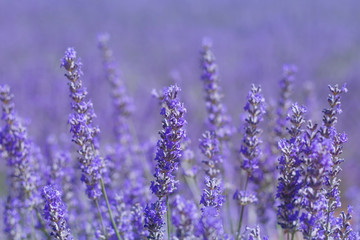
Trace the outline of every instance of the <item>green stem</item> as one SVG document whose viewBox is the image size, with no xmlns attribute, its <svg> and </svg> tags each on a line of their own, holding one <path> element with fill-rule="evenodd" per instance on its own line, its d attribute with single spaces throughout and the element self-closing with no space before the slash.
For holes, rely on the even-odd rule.
<svg viewBox="0 0 360 240">
<path fill-rule="evenodd" d="M 295 231 L 293 231 L 291 236 L 291 240 L 294 240 L 295 235 Z"/>
<path fill-rule="evenodd" d="M 167 213 L 167 223 L 168 239 L 170 240 L 171 238 L 171 221 L 170 217 L 171 215 L 171 211 L 169 203 L 168 196 L 166 196 Z"/>
<path fill-rule="evenodd" d="M 106 233 L 106 231 L 104 225 L 101 211 L 99 206 L 98 201 L 96 198 L 94 201 L 96 205 L 98 213 L 99 218 L 101 225 L 104 236 L 108 235 Z"/>
<path fill-rule="evenodd" d="M 34 218 L 33 213 L 31 213 L 31 219 L 32 229 L 33 239 L 36 240 L 37 240 L 35 229 Z"/>
<path fill-rule="evenodd" d="M 118 239 L 118 240 L 122 240 L 122 237 L 120 235 L 115 222 L 114 220 L 110 206 L 106 192 L 105 186 L 102 178 L 100 178 L 101 189 L 105 199 L 108 210 L 108 211 L 112 225 Z"/>
<path fill-rule="evenodd" d="M 230 202 L 229 193 L 227 193 L 226 196 L 226 203 L 227 213 L 229 217 L 229 223 L 231 232 L 234 236 L 234 233 L 235 235 L 234 230 L 232 218 L 231 215 L 232 217 L 230 206 Z"/>
<path fill-rule="evenodd" d="M 242 224 L 244 211 L 245 205 L 242 205 L 241 210 L 240 218 L 238 227 L 237 231 L 237 235 L 236 240 L 238 240 L 240 236 L 240 233 Z M 247 187 L 249 178 L 249 174 L 247 174 L 247 178 L 246 179 L 244 191 L 246 192 L 247 191 Z"/>
</svg>

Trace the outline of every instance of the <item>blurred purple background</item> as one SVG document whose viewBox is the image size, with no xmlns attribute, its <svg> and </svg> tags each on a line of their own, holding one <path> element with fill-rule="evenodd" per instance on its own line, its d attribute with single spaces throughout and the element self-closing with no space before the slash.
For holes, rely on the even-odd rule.
<svg viewBox="0 0 360 240">
<path fill-rule="evenodd" d="M 349 141 L 345 147 L 344 182 L 342 186 L 351 185 L 357 174 L 352 167 L 357 166 L 360 155 L 358 150 L 360 122 L 359 92 L 360 88 L 360 2 L 356 0 L 334 1 L 244 1 L 216 0 L 196 1 L 192 0 L 174 1 L 159 0 L 155 1 L 93 1 L 55 0 L 39 1 L 27 0 L 20 1 L 0 0 L 0 84 L 7 83 L 11 86 L 19 114 L 30 120 L 29 132 L 41 144 L 50 133 L 58 134 L 65 131 L 69 108 L 68 91 L 59 60 L 67 47 L 74 47 L 83 60 L 84 81 L 94 103 L 104 142 L 113 129 L 107 127 L 111 115 L 110 90 L 104 76 L 101 55 L 97 47 L 97 33 L 108 32 L 111 36 L 110 44 L 118 61 L 130 93 L 134 98 L 137 109 L 135 126 L 140 130 L 144 138 L 157 134 L 159 127 L 158 108 L 150 93 L 153 88 L 160 88 L 176 80 L 183 90 L 182 97 L 188 108 L 189 135 L 196 144 L 202 130 L 205 117 L 205 110 L 200 72 L 199 50 L 204 36 L 212 38 L 221 76 L 221 82 L 225 95 L 225 101 L 237 127 L 248 90 L 252 82 L 262 85 L 266 99 L 276 99 L 279 93 L 278 82 L 282 74 L 282 64 L 287 63 L 297 64 L 299 70 L 295 87 L 294 100 L 305 104 L 306 88 L 312 88 L 317 112 L 313 113 L 317 120 L 321 120 L 321 109 L 327 105 L 327 84 L 348 82 L 349 93 L 343 99 L 344 112 L 339 119 L 339 130 L 349 133 Z"/>
</svg>

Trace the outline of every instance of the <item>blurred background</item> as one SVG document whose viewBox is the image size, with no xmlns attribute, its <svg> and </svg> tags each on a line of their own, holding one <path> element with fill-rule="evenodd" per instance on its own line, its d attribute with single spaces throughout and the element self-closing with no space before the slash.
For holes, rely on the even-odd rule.
<svg viewBox="0 0 360 240">
<path fill-rule="evenodd" d="M 360 27 L 360 1 L 355 0 L 333 1 L 326 0 L 310 1 L 270 1 L 216 0 L 196 1 L 192 0 L 172 1 L 161 0 L 153 1 L 144 0 L 130 1 L 50 0 L 44 1 L 24 0 L 20 1 L 0 0 L 0 84 L 8 83 L 14 92 L 16 106 L 19 114 L 28 120 L 30 135 L 41 145 L 50 134 L 59 134 L 68 130 L 66 123 L 70 111 L 67 82 L 64 76 L 64 70 L 60 68 L 60 61 L 67 47 L 74 47 L 83 61 L 84 82 L 94 103 L 98 123 L 102 131 L 101 140 L 106 142 L 112 131 L 108 126 L 111 116 L 110 86 L 105 79 L 100 52 L 97 47 L 97 34 L 106 32 L 111 35 L 110 44 L 136 107 L 135 125 L 141 138 L 156 138 L 160 123 L 157 102 L 151 95 L 152 88 L 158 89 L 176 81 L 183 91 L 181 96 L 188 110 L 189 134 L 195 145 L 204 127 L 205 112 L 200 67 L 200 50 L 203 37 L 210 37 L 213 42 L 213 50 L 217 58 L 226 104 L 236 127 L 240 126 L 240 116 L 251 83 L 261 84 L 266 100 L 277 100 L 279 93 L 278 83 L 282 75 L 282 65 L 288 63 L 297 65 L 299 70 L 294 87 L 294 100 L 306 105 L 305 98 L 312 99 L 313 117 L 320 123 L 323 108 L 327 106 L 328 84 L 348 84 L 349 92 L 343 98 L 343 113 L 339 118 L 338 129 L 350 135 L 344 151 L 345 160 L 342 189 L 358 184 L 359 159 L 360 118 Z"/>
</svg>

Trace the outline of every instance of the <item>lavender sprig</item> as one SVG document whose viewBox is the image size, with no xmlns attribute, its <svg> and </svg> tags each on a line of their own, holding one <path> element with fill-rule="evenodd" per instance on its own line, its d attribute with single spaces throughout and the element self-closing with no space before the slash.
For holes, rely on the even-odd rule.
<svg viewBox="0 0 360 240">
<path fill-rule="evenodd" d="M 262 153 L 260 147 L 261 140 L 260 135 L 262 131 L 259 127 L 260 122 L 263 120 L 263 114 L 265 113 L 264 102 L 265 101 L 261 93 L 261 87 L 256 87 L 253 83 L 247 97 L 247 101 L 244 109 L 247 113 L 247 117 L 245 118 L 244 129 L 245 133 L 244 134 L 240 151 L 242 158 L 241 167 L 246 173 L 246 178 L 245 182 L 244 191 L 246 193 L 248 187 L 248 183 L 251 178 L 254 171 L 259 169 L 259 165 L 260 159 Z M 239 239 L 240 235 L 242 222 L 244 211 L 245 205 L 242 205 L 241 208 L 240 217 L 237 231 L 237 235 L 236 239 Z"/>
<path fill-rule="evenodd" d="M 300 217 L 301 230 L 305 239 L 309 240 L 318 239 L 324 234 L 321 233 L 322 225 L 322 218 L 323 220 L 327 205 L 327 201 L 325 197 L 325 191 L 323 187 L 323 182 L 327 173 L 331 167 L 332 163 L 329 151 L 331 143 L 328 141 L 321 141 L 317 132 L 317 126 L 312 124 L 309 120 L 306 133 L 302 142 L 302 146 L 304 154 L 302 167 L 303 187 L 301 191 L 302 197 L 302 201 L 301 201 L 303 212 Z"/>
<path fill-rule="evenodd" d="M 10 88 L 6 85 L 2 85 L 0 88 L 0 100 L 2 103 L 2 118 L 5 123 L 1 133 L 0 143 L 7 159 L 7 165 L 12 168 L 10 176 L 12 181 L 13 191 L 17 191 L 19 195 L 17 196 L 22 202 L 22 207 L 31 209 L 35 207 L 39 200 L 36 195 L 37 187 L 37 178 L 33 168 L 31 156 L 31 146 L 32 144 L 27 135 L 27 130 L 23 124 L 21 119 L 17 116 L 14 109 L 13 96 L 10 92 Z"/>
<path fill-rule="evenodd" d="M 111 50 L 108 45 L 110 37 L 108 34 L 101 34 L 98 38 L 98 45 L 103 55 L 103 63 L 106 73 L 106 79 L 110 82 L 112 89 L 112 95 L 114 110 L 114 116 L 115 122 L 114 131 L 118 144 L 128 146 L 132 141 L 129 119 L 133 112 L 133 103 L 131 98 L 127 94 L 127 90 L 124 81 L 120 78 L 120 73 L 113 58 L 113 54 Z"/>
<path fill-rule="evenodd" d="M 329 85 L 330 93 L 328 97 L 329 108 L 325 108 L 323 111 L 323 125 L 320 127 L 319 132 L 323 138 L 332 141 L 332 146 L 330 150 L 331 157 L 332 161 L 332 166 L 327 175 L 325 181 L 326 197 L 328 201 L 328 206 L 326 212 L 327 217 L 325 225 L 325 239 L 327 239 L 334 234 L 335 229 L 330 229 L 330 214 L 334 212 L 336 209 L 341 207 L 340 196 L 340 191 L 339 187 L 340 183 L 340 180 L 338 176 L 342 169 L 341 170 L 340 164 L 345 160 L 339 156 L 343 153 L 343 146 L 347 141 L 347 137 L 345 133 L 341 134 L 336 132 L 335 125 L 337 122 L 337 115 L 342 112 L 341 105 L 341 94 L 348 92 L 345 83 L 342 88 L 339 88 L 337 84 L 333 87 Z"/>
<path fill-rule="evenodd" d="M 51 185 L 47 185 L 42 190 L 42 197 L 45 202 L 44 213 L 44 217 L 48 222 L 48 224 L 51 229 L 51 235 L 53 239 L 60 240 L 74 240 L 68 227 L 66 218 L 67 212 L 66 208 L 61 198 L 62 193 Z"/>
<path fill-rule="evenodd" d="M 278 102 L 277 117 L 277 123 L 275 129 L 274 129 L 277 136 L 281 139 L 286 137 L 286 121 L 288 109 L 290 108 L 292 103 L 290 97 L 292 93 L 292 86 L 295 78 L 295 74 L 297 71 L 297 67 L 294 65 L 284 65 L 283 68 L 283 77 L 280 82 L 280 98 Z"/>
<path fill-rule="evenodd" d="M 183 104 L 178 99 L 178 93 L 180 90 L 179 86 L 173 85 L 163 90 L 163 94 L 161 95 L 162 107 L 160 114 L 163 116 L 162 125 L 163 129 L 159 132 L 160 136 L 160 139 L 157 144 L 157 150 L 155 158 L 156 162 L 155 173 L 154 172 L 155 181 L 152 181 L 150 188 L 153 194 L 158 197 L 157 203 L 147 206 L 145 213 L 147 214 L 148 222 L 147 226 L 150 233 L 148 238 L 153 239 L 162 239 L 163 234 L 159 232 L 163 226 L 163 221 L 157 218 L 163 215 L 161 214 L 165 208 L 167 215 L 167 223 L 169 238 L 170 240 L 170 211 L 168 202 L 169 195 L 176 190 L 177 181 L 175 179 L 175 174 L 179 164 L 179 160 L 182 154 L 181 142 L 185 136 L 184 126 L 186 125 L 186 121 L 184 117 L 186 110 Z M 151 223 L 157 223 L 156 227 Z"/>
<path fill-rule="evenodd" d="M 108 210 L 109 216 L 114 230 L 118 239 L 120 240 L 121 238 L 114 220 L 106 192 L 104 183 L 102 177 L 102 171 L 105 166 L 104 162 L 97 148 L 97 136 L 100 131 L 99 128 L 92 126 L 93 118 L 96 117 L 93 106 L 92 101 L 86 101 L 87 93 L 86 89 L 83 86 L 80 78 L 83 74 L 81 70 L 82 63 L 78 60 L 76 51 L 72 48 L 68 48 L 65 53 L 65 55 L 61 61 L 61 67 L 64 67 L 68 71 L 65 75 L 69 82 L 70 96 L 72 100 L 72 107 L 73 113 L 69 115 L 70 132 L 73 134 L 72 139 L 80 148 L 77 152 L 81 155 L 79 157 L 80 167 L 82 172 L 81 181 L 86 184 L 86 191 L 88 198 L 94 200 L 98 210 L 101 224 L 105 235 L 105 229 L 103 224 L 102 217 L 97 199 L 102 195 L 104 196 Z"/>
<path fill-rule="evenodd" d="M 101 191 L 99 181 L 101 177 L 102 170 L 105 166 L 103 160 L 99 155 L 98 151 L 96 148 L 96 135 L 100 132 L 99 128 L 92 126 L 93 118 L 96 117 L 93 106 L 92 101 L 86 101 L 86 99 L 88 92 L 83 86 L 80 78 L 83 74 L 81 70 L 82 63 L 77 58 L 77 54 L 73 48 L 69 48 L 66 52 L 61 64 L 67 71 L 65 75 L 69 81 L 70 95 L 72 102 L 72 107 L 73 113 L 69 115 L 70 132 L 73 134 L 72 139 L 80 148 L 77 152 L 80 154 L 79 161 L 81 165 L 82 176 L 81 179 L 86 185 L 86 192 L 89 198 L 94 200 L 101 196 Z"/>
<path fill-rule="evenodd" d="M 220 178 L 219 177 L 220 172 L 219 165 L 222 161 L 220 153 L 219 145 L 219 141 L 216 137 L 215 132 L 206 131 L 203 135 L 200 141 L 200 148 L 202 152 L 207 158 L 206 160 L 203 160 L 203 162 L 206 166 L 205 173 L 206 174 L 205 179 L 205 188 L 203 193 L 201 197 L 200 204 L 203 204 L 204 207 L 214 207 L 220 211 L 220 207 L 222 206 L 225 201 L 223 194 L 223 190 Z"/>
<path fill-rule="evenodd" d="M 302 188 L 300 163 L 302 162 L 301 156 L 302 152 L 301 150 L 302 132 L 303 134 L 302 126 L 305 121 L 303 117 L 306 111 L 305 107 L 301 107 L 296 103 L 292 105 L 292 113 L 290 117 L 291 126 L 288 129 L 290 139 L 286 139 L 279 141 L 279 148 L 282 154 L 279 160 L 278 168 L 280 172 L 280 176 L 278 180 L 278 184 L 276 197 L 279 199 L 280 203 L 277 214 L 278 222 L 287 234 L 296 232 L 301 203 L 299 190 Z"/>
<path fill-rule="evenodd" d="M 206 103 L 206 107 L 208 114 L 208 121 L 210 130 L 215 132 L 220 141 L 228 141 L 233 134 L 234 130 L 231 126 L 231 118 L 227 115 L 225 105 L 222 103 L 223 95 L 221 88 L 219 84 L 219 78 L 218 67 L 215 61 L 215 56 L 211 50 L 212 44 L 209 39 L 203 39 L 203 49 L 201 53 L 202 56 L 201 60 L 202 68 L 202 73 L 201 78 L 204 83 L 204 90 L 206 94 L 205 99 Z"/>
<path fill-rule="evenodd" d="M 21 218 L 19 211 L 19 206 L 20 204 L 17 198 L 15 198 L 10 194 L 7 199 L 5 206 L 4 213 L 4 232 L 8 235 L 10 239 L 15 240 L 19 240 L 23 239 L 23 230 L 20 222 Z"/>
<path fill-rule="evenodd" d="M 198 219 L 198 214 L 196 206 L 191 200 L 185 200 L 182 196 L 177 195 L 172 205 L 172 222 L 175 228 L 175 235 L 176 239 L 181 240 L 190 240 L 195 238 L 195 230 L 196 222 Z"/>
<path fill-rule="evenodd" d="M 13 100 L 14 96 L 11 94 L 9 86 L 5 85 L 0 85 L 0 100 L 2 103 L 2 119 L 5 123 L 0 132 L 0 151 L 7 161 L 11 190 L 9 194 L 7 205 L 4 215 L 4 220 L 5 228 L 9 228 L 13 226 L 16 230 L 18 228 L 19 218 L 18 220 L 19 215 L 14 213 L 8 209 L 11 205 L 15 210 L 21 212 L 26 211 L 27 215 L 22 215 L 20 220 L 25 221 L 27 217 L 31 218 L 32 227 L 30 228 L 34 237 L 36 236 L 34 217 L 35 213 L 40 223 L 39 229 L 43 231 L 45 235 L 49 238 L 45 230 L 37 207 L 40 201 L 38 190 L 39 178 L 36 173 L 38 170 L 38 163 L 39 159 L 34 160 L 34 150 L 36 146 L 28 137 L 26 128 L 23 124 L 21 119 L 15 112 Z M 12 230 L 8 229 L 7 233 L 11 236 L 19 237 L 20 232 L 14 235 Z M 21 232 L 25 232 L 29 229 L 24 228 Z"/>
</svg>

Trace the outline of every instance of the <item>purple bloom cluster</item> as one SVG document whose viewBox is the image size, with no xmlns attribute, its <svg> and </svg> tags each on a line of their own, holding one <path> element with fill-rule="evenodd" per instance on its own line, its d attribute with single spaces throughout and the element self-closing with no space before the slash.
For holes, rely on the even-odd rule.
<svg viewBox="0 0 360 240">
<path fill-rule="evenodd" d="M 72 48 L 68 48 L 62 61 L 61 66 L 65 68 L 67 72 L 64 76 L 69 80 L 70 96 L 72 100 L 72 106 L 73 112 L 69 117 L 69 123 L 71 126 L 70 132 L 73 134 L 72 139 L 80 148 L 78 151 L 80 155 L 79 160 L 81 167 L 82 175 L 81 180 L 87 185 L 86 193 L 90 199 L 95 199 L 101 196 L 101 191 L 99 186 L 99 182 L 104 164 L 103 160 L 99 155 L 96 143 L 96 135 L 100 132 L 99 128 L 92 125 L 93 118 L 96 116 L 94 111 L 92 102 L 86 100 L 87 94 L 88 94 L 87 90 L 83 87 L 81 77 L 83 74 L 81 70 L 82 63 L 78 60 L 76 51 Z"/>
<path fill-rule="evenodd" d="M 177 182 L 175 179 L 175 172 L 178 168 L 180 155 L 182 151 L 181 146 L 181 141 L 185 136 L 185 132 L 184 127 L 186 123 L 184 116 L 186 110 L 181 102 L 177 98 L 180 88 L 175 85 L 164 89 L 162 97 L 162 101 L 163 105 L 161 110 L 161 114 L 163 117 L 162 125 L 163 129 L 159 132 L 160 136 L 160 139 L 157 144 L 157 150 L 155 160 L 157 162 L 154 176 L 156 181 L 152 181 L 151 186 L 152 193 L 156 195 L 161 200 L 162 198 L 167 196 L 175 191 Z"/>
<path fill-rule="evenodd" d="M 201 79 L 203 80 L 204 84 L 206 107 L 208 114 L 208 119 L 209 127 L 211 131 L 215 131 L 217 136 L 221 140 L 229 140 L 234 131 L 231 126 L 231 118 L 227 114 L 226 108 L 222 102 L 223 94 L 221 88 L 219 84 L 219 78 L 218 67 L 215 61 L 215 56 L 211 50 L 212 45 L 211 40 L 207 39 L 203 39 L 203 49 L 201 53 L 202 57 L 201 60 L 202 68 L 202 72 Z"/>
<path fill-rule="evenodd" d="M 40 139 L 38 146 L 30 137 L 23 121 L 15 111 L 14 98 L 7 85 L 0 85 L 0 98 L 2 110 L 2 121 L 0 127 L 0 157 L 7 166 L 8 195 L 3 205 L 3 229 L 7 239 L 49 239 L 68 240 L 72 239 L 129 240 L 147 239 L 158 240 L 253 240 L 282 239 L 331 240 L 335 239 L 360 240 L 356 218 L 351 207 L 346 211 L 342 208 L 340 196 L 340 174 L 348 136 L 337 128 L 338 116 L 342 112 L 341 97 L 347 90 L 346 86 L 329 86 L 328 106 L 323 111 L 322 122 L 312 118 L 317 115 L 304 106 L 292 100 L 292 94 L 297 67 L 285 64 L 280 85 L 280 95 L 273 106 L 265 97 L 268 89 L 252 84 L 243 109 L 239 109 L 233 104 L 231 110 L 244 112 L 244 117 L 238 137 L 232 127 L 230 116 L 225 108 L 223 91 L 220 86 L 218 69 L 210 41 L 204 40 L 201 56 L 201 78 L 205 92 L 205 104 L 208 126 L 192 125 L 203 117 L 201 112 L 189 108 L 189 118 L 185 119 L 186 110 L 183 102 L 179 100 L 180 80 L 156 94 L 160 103 L 161 131 L 148 136 L 144 127 L 151 129 L 151 119 L 155 118 L 151 104 L 135 109 L 127 87 L 126 78 L 122 78 L 109 45 L 109 35 L 99 35 L 98 46 L 102 53 L 105 77 L 111 88 L 108 95 L 113 107 L 113 116 L 106 120 L 105 129 L 113 127 L 113 136 L 107 136 L 105 131 L 100 140 L 100 131 L 94 122 L 96 116 L 93 104 L 83 83 L 82 65 L 74 48 L 68 48 L 61 61 L 70 91 L 71 111 L 68 122 L 75 147 L 71 147 L 69 139 L 63 137 L 61 131 L 50 134 L 44 130 L 45 139 Z M 191 104 L 196 103 L 184 93 L 184 102 Z M 98 105 L 103 107 L 106 99 L 101 96 L 94 101 L 105 101 Z M 194 137 L 200 137 L 198 145 L 192 141 Z"/>
<path fill-rule="evenodd" d="M 41 195 L 45 202 L 44 213 L 44 217 L 48 222 L 49 226 L 51 229 L 51 235 L 55 239 L 68 240 L 72 240 L 73 238 L 71 234 L 70 230 L 67 225 L 67 212 L 66 207 L 62 201 L 61 196 L 61 192 L 51 185 L 43 187 Z"/>
<path fill-rule="evenodd" d="M 259 137 L 261 133 L 259 126 L 260 123 L 263 119 L 263 115 L 265 111 L 264 104 L 265 100 L 261 93 L 261 86 L 257 87 L 254 85 L 252 85 L 248 95 L 246 104 L 244 109 L 248 114 L 245 120 L 244 127 L 244 136 L 243 138 L 240 152 L 243 160 L 242 161 L 241 168 L 247 172 L 249 177 L 252 175 L 253 171 L 259 168 L 259 164 L 261 153 L 260 145 L 261 141 Z"/>
</svg>

